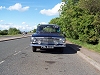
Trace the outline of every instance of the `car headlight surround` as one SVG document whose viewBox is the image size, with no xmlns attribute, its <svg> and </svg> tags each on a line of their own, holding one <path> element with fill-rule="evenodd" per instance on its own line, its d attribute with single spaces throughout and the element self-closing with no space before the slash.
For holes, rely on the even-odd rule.
<svg viewBox="0 0 100 75">
<path fill-rule="evenodd" d="M 31 41 L 32 43 L 36 43 L 37 39 L 35 37 L 31 37 Z"/>
<path fill-rule="evenodd" d="M 65 43 L 66 39 L 65 38 L 61 38 L 59 40 L 61 43 Z"/>
</svg>

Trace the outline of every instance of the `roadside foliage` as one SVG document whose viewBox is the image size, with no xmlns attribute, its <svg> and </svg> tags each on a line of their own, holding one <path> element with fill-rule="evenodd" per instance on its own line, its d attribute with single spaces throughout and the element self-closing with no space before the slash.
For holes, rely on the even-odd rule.
<svg viewBox="0 0 100 75">
<path fill-rule="evenodd" d="M 21 31 L 15 28 L 9 28 L 8 33 L 10 35 L 22 34 L 21 33 Z"/>
<path fill-rule="evenodd" d="M 21 31 L 18 29 L 14 28 L 10 28 L 7 30 L 0 30 L 0 35 L 12 35 L 21 34 Z"/>
<path fill-rule="evenodd" d="M 100 0 L 63 0 L 61 1 L 66 3 L 60 7 L 62 8 L 59 10 L 60 14 L 59 17 L 54 18 L 48 23 L 53 24 L 51 23 L 60 25 L 62 32 L 65 32 L 67 37 L 67 38 L 71 38 L 76 40 L 80 40 L 80 41 L 95 45 L 96 44 L 100 43 L 99 42 L 100 34 Z"/>
<path fill-rule="evenodd" d="M 0 35 L 8 35 L 8 30 L 0 30 Z"/>
</svg>

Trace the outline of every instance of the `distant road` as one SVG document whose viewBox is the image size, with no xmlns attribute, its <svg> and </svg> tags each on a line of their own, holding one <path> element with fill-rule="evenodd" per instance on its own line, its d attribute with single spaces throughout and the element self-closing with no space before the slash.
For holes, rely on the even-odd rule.
<svg viewBox="0 0 100 75">
<path fill-rule="evenodd" d="M 14 39 L 18 38 L 16 39 L 21 38 L 28 37 L 32 35 L 32 33 L 28 33 L 30 34 L 21 35 L 23 34 L 15 35 L 8 35 L 0 36 L 0 41 L 11 40 L 12 39 Z"/>
<path fill-rule="evenodd" d="M 6 41 L 0 42 L 0 75 L 100 75 L 100 72 L 91 65 L 84 60 L 80 57 L 77 55 L 76 51 L 75 51 L 67 45 L 67 46 L 63 52 L 64 53 L 60 53 L 59 50 L 38 50 L 38 51 L 33 53 L 31 48 L 29 44 L 30 44 L 30 37 L 26 38 L 17 39 L 8 41 Z"/>
</svg>

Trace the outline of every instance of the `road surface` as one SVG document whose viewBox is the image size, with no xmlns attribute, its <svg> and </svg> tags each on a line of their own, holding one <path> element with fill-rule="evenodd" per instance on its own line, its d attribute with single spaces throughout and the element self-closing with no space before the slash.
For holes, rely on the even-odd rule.
<svg viewBox="0 0 100 75">
<path fill-rule="evenodd" d="M 68 46 L 64 49 L 63 53 L 60 53 L 59 50 L 38 50 L 38 51 L 33 53 L 29 44 L 30 44 L 30 38 L 28 37 L 29 38 L 25 38 L 13 40 L 8 41 L 0 42 L 0 75 L 100 75 L 100 72 L 95 68 L 87 62 L 84 60 L 79 56 L 78 56 L 76 51 L 75 51 L 67 45 Z"/>
</svg>

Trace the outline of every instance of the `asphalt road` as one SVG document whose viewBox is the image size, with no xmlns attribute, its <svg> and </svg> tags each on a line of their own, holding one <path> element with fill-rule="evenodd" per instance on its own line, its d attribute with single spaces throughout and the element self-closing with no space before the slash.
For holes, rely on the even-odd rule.
<svg viewBox="0 0 100 75">
<path fill-rule="evenodd" d="M 67 45 L 68 46 L 64 49 L 63 53 L 60 53 L 59 50 L 38 50 L 38 51 L 33 53 L 29 44 L 30 44 L 30 38 L 24 38 L 20 39 L 12 40 L 8 41 L 0 42 L 0 75 L 100 75 L 100 72 L 95 68 L 76 54 L 78 53 L 75 51 Z"/>
</svg>

